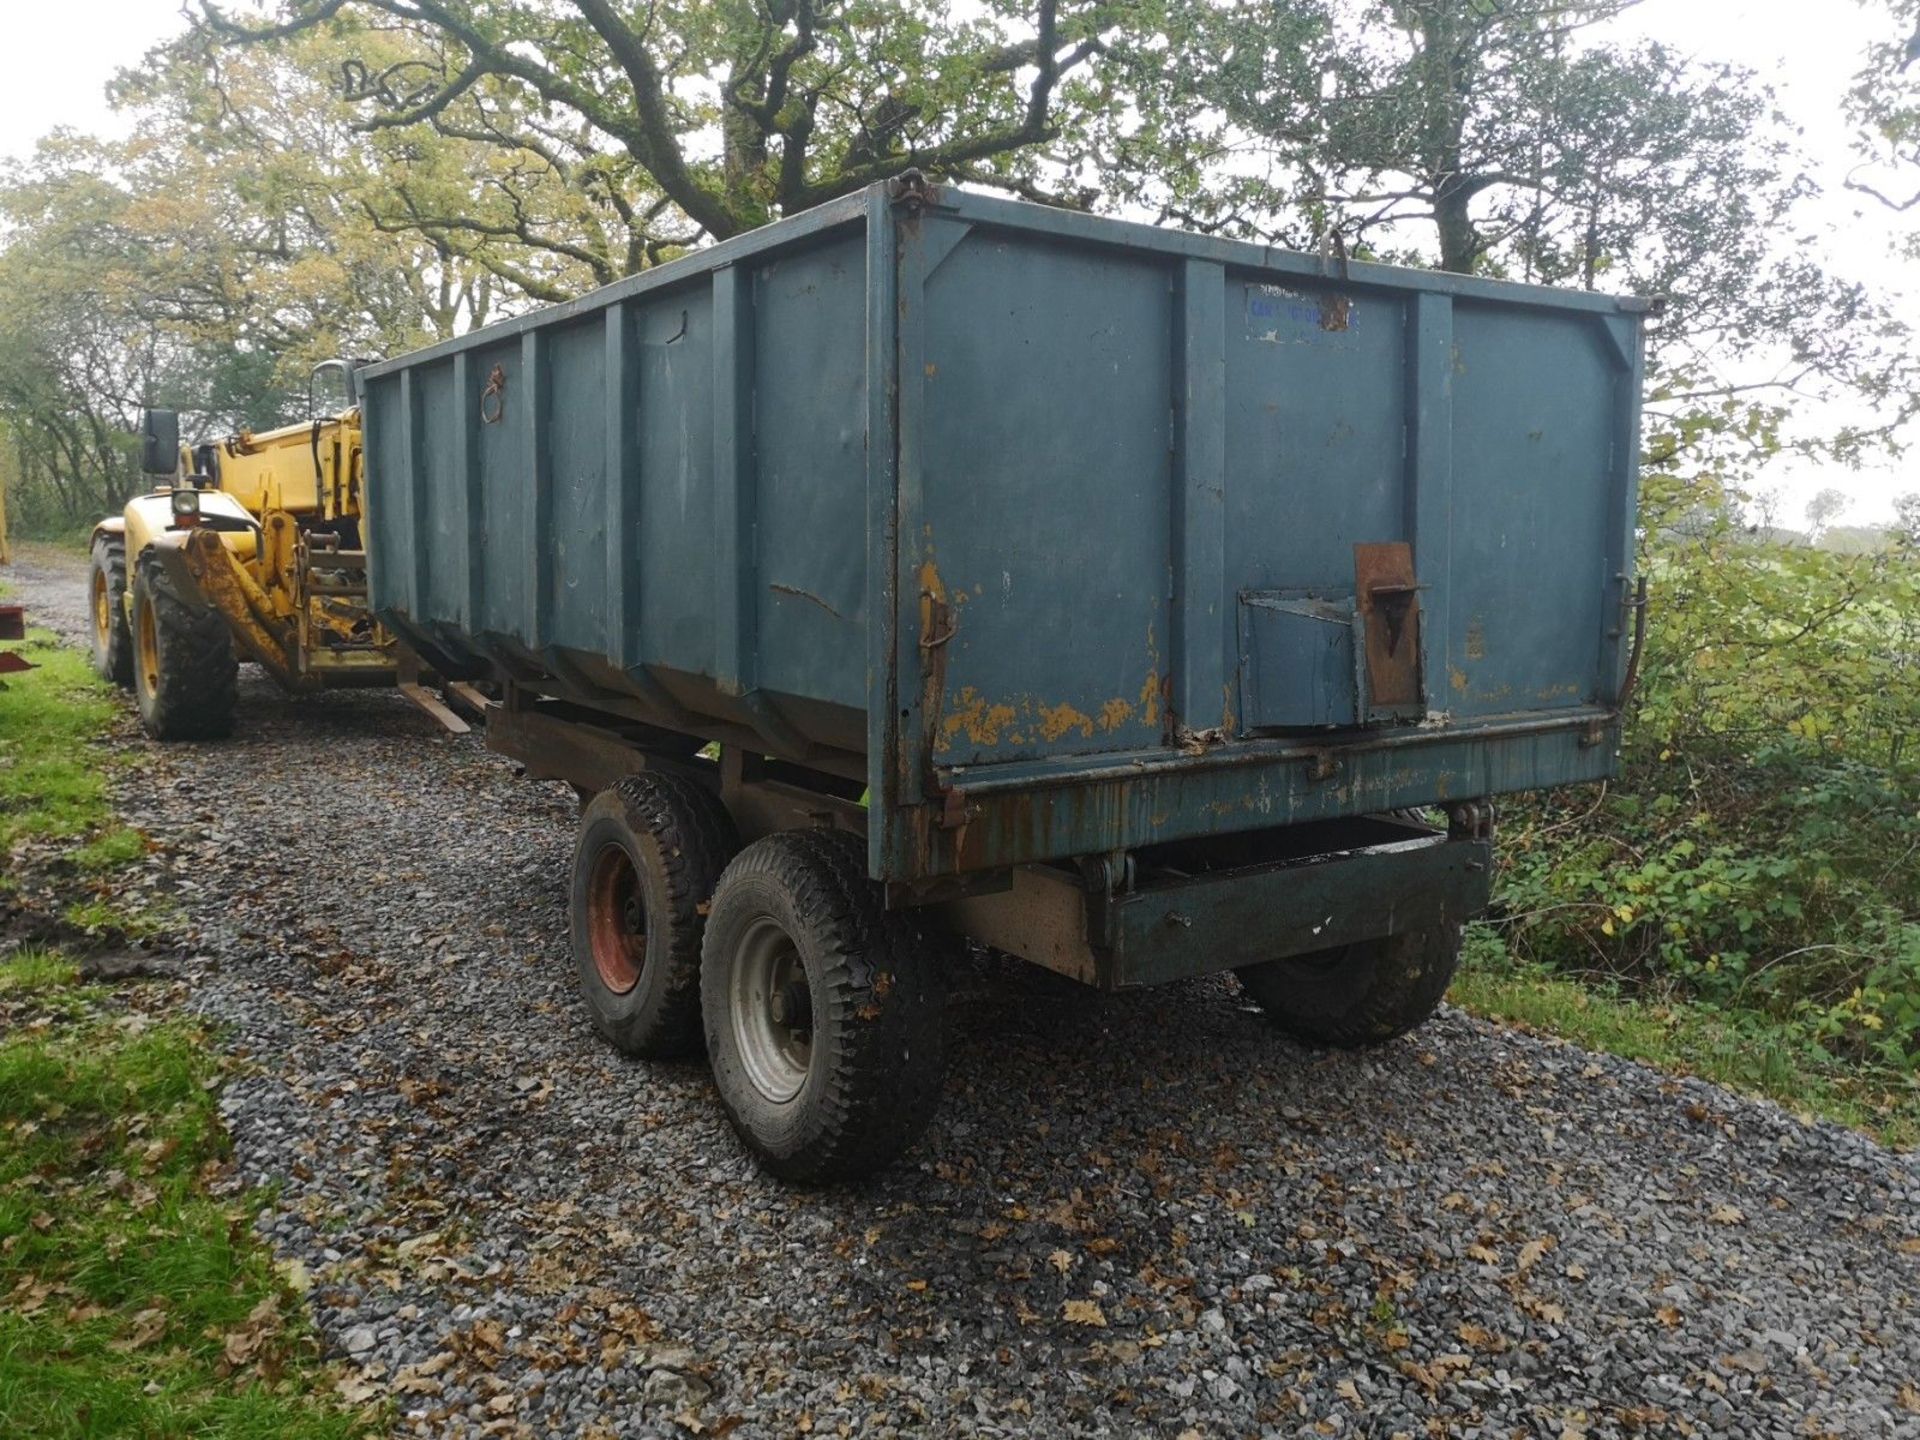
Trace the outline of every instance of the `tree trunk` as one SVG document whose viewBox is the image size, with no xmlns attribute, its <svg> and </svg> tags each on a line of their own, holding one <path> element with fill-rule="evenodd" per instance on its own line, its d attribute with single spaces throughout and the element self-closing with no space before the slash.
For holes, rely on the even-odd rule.
<svg viewBox="0 0 1920 1440">
<path fill-rule="evenodd" d="M 1424 105 L 1423 146 L 1440 249 L 1440 269 L 1471 274 L 1480 256 L 1481 242 L 1470 213 L 1471 201 L 1479 188 L 1464 171 L 1463 132 L 1473 80 L 1472 48 L 1447 4 L 1436 4 L 1423 8 L 1418 17 L 1417 31 L 1423 62 Z"/>
</svg>

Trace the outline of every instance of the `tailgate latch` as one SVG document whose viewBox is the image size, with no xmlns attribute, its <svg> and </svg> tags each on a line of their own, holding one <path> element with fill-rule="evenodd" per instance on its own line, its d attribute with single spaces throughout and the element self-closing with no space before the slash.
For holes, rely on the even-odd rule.
<svg viewBox="0 0 1920 1440">
<path fill-rule="evenodd" d="M 1357 543 L 1354 548 L 1356 605 L 1364 644 L 1360 664 L 1366 710 L 1370 718 L 1382 714 L 1418 713 L 1425 702 L 1421 661 L 1419 585 L 1415 575 L 1412 548 L 1408 542 Z"/>
</svg>

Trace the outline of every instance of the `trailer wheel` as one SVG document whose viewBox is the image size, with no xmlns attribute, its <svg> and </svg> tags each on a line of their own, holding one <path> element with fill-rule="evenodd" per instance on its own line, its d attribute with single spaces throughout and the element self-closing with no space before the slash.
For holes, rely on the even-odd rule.
<svg viewBox="0 0 1920 1440">
<path fill-rule="evenodd" d="M 93 540 L 89 573 L 90 649 L 92 666 L 101 677 L 125 689 L 133 683 L 132 639 L 126 606 L 127 581 L 124 538 L 103 533 Z"/>
<path fill-rule="evenodd" d="M 937 1103 L 943 1075 L 945 978 L 919 928 L 905 913 L 886 911 L 881 889 L 867 878 L 864 841 L 850 834 L 820 830 L 777 833 L 750 846 L 729 866 L 716 892 L 702 950 L 702 999 L 709 1057 L 721 1099 L 736 1132 L 768 1171 L 785 1180 L 814 1184 L 853 1178 L 883 1167 L 921 1134 Z"/>
<path fill-rule="evenodd" d="M 175 593 L 156 557 L 150 552 L 140 555 L 135 569 L 131 623 L 133 686 L 142 726 L 155 738 L 165 741 L 221 738 L 231 733 L 236 696 L 237 661 L 227 623 L 213 607 Z"/>
<path fill-rule="evenodd" d="M 590 798 L 583 808 L 571 883 L 571 938 L 581 992 L 595 1028 L 621 1052 L 643 1058 L 664 1059 L 698 1053 L 702 1039 L 700 1016 L 700 958 L 706 906 L 738 840 L 731 818 L 717 799 L 685 777 L 650 771 L 628 776 Z"/>
<path fill-rule="evenodd" d="M 1462 939 L 1462 926 L 1447 924 L 1238 969 L 1241 987 L 1279 1028 L 1306 1042 L 1357 1049 L 1380 1044 L 1420 1027 L 1435 1012 L 1455 972 Z"/>
</svg>

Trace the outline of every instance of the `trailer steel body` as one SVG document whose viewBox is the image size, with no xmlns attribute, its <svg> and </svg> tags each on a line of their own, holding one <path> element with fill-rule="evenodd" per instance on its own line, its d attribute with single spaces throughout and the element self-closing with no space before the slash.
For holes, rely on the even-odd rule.
<svg viewBox="0 0 1920 1440">
<path fill-rule="evenodd" d="M 1631 574 L 1645 303 L 1310 257 L 964 193 L 908 175 L 559 306 L 364 370 L 373 605 L 385 624 L 449 662 L 506 680 L 490 743 L 589 794 L 642 769 L 674 773 L 722 798 L 742 839 L 813 826 L 864 836 L 860 867 L 893 912 L 939 913 L 981 938 L 1098 985 L 1129 985 L 1456 928 L 1486 903 L 1491 796 L 1610 777 L 1642 593 Z M 1446 830 L 1407 818 L 1418 807 L 1449 807 Z"/>
</svg>

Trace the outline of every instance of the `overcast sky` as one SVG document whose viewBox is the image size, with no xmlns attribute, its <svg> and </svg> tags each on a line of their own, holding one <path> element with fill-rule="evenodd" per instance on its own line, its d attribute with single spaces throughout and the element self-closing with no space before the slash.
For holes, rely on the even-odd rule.
<svg viewBox="0 0 1920 1440">
<path fill-rule="evenodd" d="M 1652 36 L 1705 58 L 1730 60 L 1750 67 L 1775 86 L 1787 113 L 1802 127 L 1826 194 L 1818 208 L 1834 259 L 1841 271 L 1890 288 L 1908 288 L 1907 268 L 1889 257 L 1890 221 L 1875 207 L 1841 188 L 1852 161 L 1840 102 L 1882 15 L 1845 0 L 1810 5 L 1804 0 L 1646 0 L 1617 26 L 1624 34 Z M 53 3 L 16 7 L 9 21 L 13 62 L 0 92 L 0 154 L 25 155 L 39 136 L 58 124 L 109 132 L 120 125 L 104 101 L 103 88 L 116 69 L 137 62 L 147 49 L 181 25 L 179 0 L 57 0 Z M 1784 469 L 1767 479 L 1781 491 L 1781 521 L 1796 524 L 1806 499 L 1822 485 L 1833 485 L 1855 496 L 1846 520 L 1863 522 L 1887 518 L 1893 494 L 1920 488 L 1920 460 L 1879 463 L 1857 473 Z M 1920 322 L 1920 302 L 1911 311 Z"/>
</svg>

